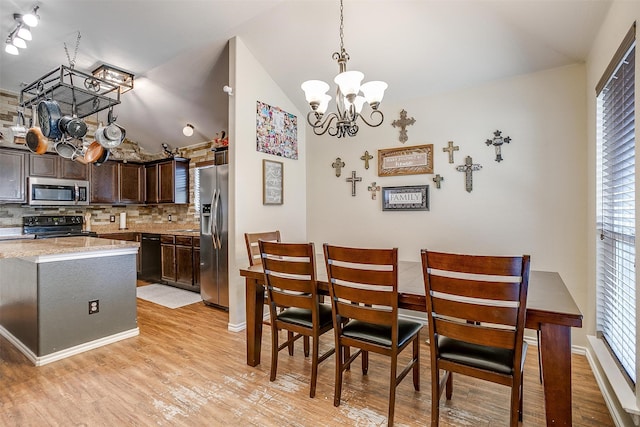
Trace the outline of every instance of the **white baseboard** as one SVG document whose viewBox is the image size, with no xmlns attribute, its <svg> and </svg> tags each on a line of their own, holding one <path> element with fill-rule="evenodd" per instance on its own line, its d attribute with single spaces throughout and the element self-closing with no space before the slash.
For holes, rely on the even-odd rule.
<svg viewBox="0 0 640 427">
<path fill-rule="evenodd" d="M 138 327 L 95 340 L 62 350 L 42 356 L 38 356 L 8 331 L 4 327 L 0 326 L 0 334 L 5 338 L 21 352 L 36 366 L 41 366 L 78 354 L 125 339 L 140 335 Z"/>
</svg>

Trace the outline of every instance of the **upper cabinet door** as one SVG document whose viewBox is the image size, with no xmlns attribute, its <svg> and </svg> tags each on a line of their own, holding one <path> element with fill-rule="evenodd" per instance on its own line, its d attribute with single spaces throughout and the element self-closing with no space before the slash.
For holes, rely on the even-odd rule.
<svg viewBox="0 0 640 427">
<path fill-rule="evenodd" d="M 126 163 L 122 163 L 118 165 L 119 183 L 119 203 L 143 204 L 145 201 L 145 187 L 144 183 L 145 177 L 144 170 L 144 165 L 140 164 Z"/>
<path fill-rule="evenodd" d="M 26 177 L 25 169 L 27 152 L 0 149 L 0 202 L 9 203 L 22 203 L 26 201 L 25 193 Z"/>
</svg>

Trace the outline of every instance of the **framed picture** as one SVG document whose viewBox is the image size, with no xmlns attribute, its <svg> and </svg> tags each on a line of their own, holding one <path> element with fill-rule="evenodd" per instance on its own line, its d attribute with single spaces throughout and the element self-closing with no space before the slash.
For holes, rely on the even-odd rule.
<svg viewBox="0 0 640 427">
<path fill-rule="evenodd" d="M 412 186 L 382 187 L 382 210 L 385 211 L 412 211 L 416 210 L 429 211 L 429 185 L 414 185 Z"/>
<path fill-rule="evenodd" d="M 263 205 L 279 205 L 283 204 L 283 163 L 281 162 L 263 159 Z"/>
<path fill-rule="evenodd" d="M 257 151 L 282 157 L 292 159 L 298 159 L 297 122 L 296 116 L 277 107 L 271 106 L 263 102 L 257 101 L 256 116 L 256 137 Z"/>
<path fill-rule="evenodd" d="M 378 150 L 378 176 L 390 176 L 419 174 L 433 174 L 433 144 L 426 145 L 414 146 Z"/>
</svg>

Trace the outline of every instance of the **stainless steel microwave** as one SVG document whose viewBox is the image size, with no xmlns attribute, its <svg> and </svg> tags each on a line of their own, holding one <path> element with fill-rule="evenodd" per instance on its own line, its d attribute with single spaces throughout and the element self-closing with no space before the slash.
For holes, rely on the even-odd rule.
<svg viewBox="0 0 640 427">
<path fill-rule="evenodd" d="M 89 204 L 88 196 L 89 192 L 89 182 L 81 180 L 73 180 L 53 178 L 28 177 L 28 204 L 34 206 L 60 206 L 71 205 L 76 206 Z"/>
</svg>

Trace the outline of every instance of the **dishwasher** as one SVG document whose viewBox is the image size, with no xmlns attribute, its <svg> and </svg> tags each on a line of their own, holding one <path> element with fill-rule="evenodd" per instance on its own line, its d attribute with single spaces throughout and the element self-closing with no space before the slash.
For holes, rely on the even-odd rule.
<svg viewBox="0 0 640 427">
<path fill-rule="evenodd" d="M 141 238 L 141 265 L 139 277 L 141 279 L 151 281 L 159 281 L 161 278 L 161 251 L 160 234 L 142 233 Z"/>
</svg>

